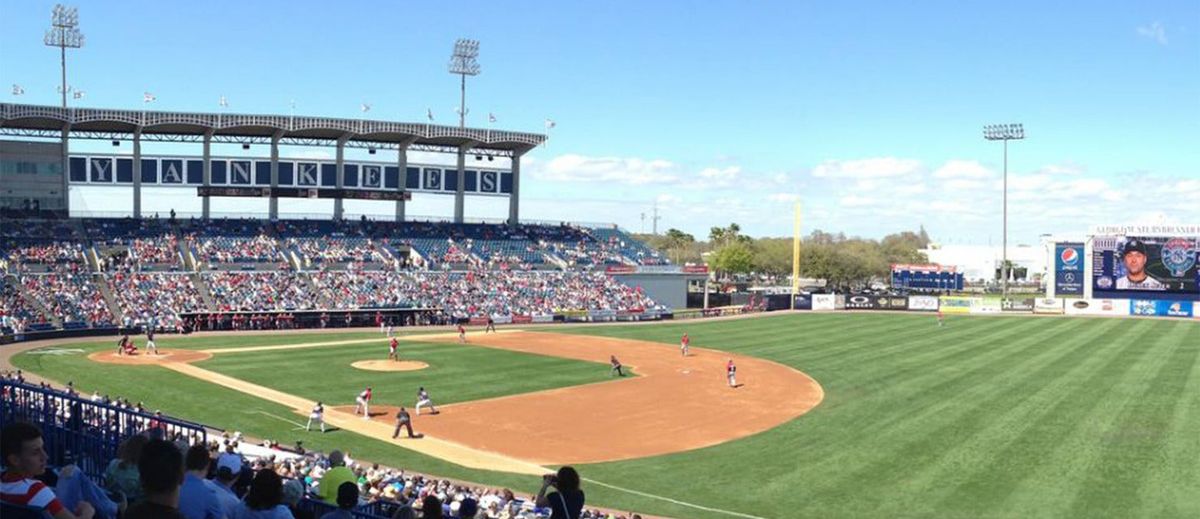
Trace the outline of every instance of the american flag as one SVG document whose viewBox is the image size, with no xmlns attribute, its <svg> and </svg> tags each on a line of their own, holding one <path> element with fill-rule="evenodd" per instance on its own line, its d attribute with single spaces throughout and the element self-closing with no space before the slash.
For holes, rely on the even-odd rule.
<svg viewBox="0 0 1200 519">
<path fill-rule="evenodd" d="M 490 113 L 489 114 L 488 118 L 490 123 L 495 123 L 497 120 L 494 114 Z"/>
<path fill-rule="evenodd" d="M 555 128 L 556 124 L 556 122 L 552 120 L 547 118 L 544 123 L 546 129 L 551 129 Z"/>
<path fill-rule="evenodd" d="M 427 117 L 430 122 L 434 122 L 434 116 L 431 109 L 427 107 Z"/>
<path fill-rule="evenodd" d="M 12 87 L 12 95 L 16 96 L 19 95 L 23 95 L 25 91 L 24 90 L 21 86 L 17 84 L 13 84 Z"/>
<path fill-rule="evenodd" d="M 156 100 L 156 96 L 149 92 L 144 92 L 144 95 L 143 99 L 144 103 L 148 103 L 152 102 Z"/>
</svg>

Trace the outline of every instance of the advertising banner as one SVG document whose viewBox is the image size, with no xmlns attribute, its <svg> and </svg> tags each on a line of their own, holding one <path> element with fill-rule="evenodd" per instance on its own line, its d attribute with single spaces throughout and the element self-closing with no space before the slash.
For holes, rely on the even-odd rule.
<svg viewBox="0 0 1200 519">
<path fill-rule="evenodd" d="M 908 310 L 908 297 L 902 296 L 877 296 L 877 305 L 879 309 L 888 310 Z"/>
<path fill-rule="evenodd" d="M 1142 300 L 1130 300 L 1130 314 L 1137 316 L 1185 317 L 1184 318 L 1192 317 L 1194 312 L 1193 302 L 1189 301 Z"/>
<path fill-rule="evenodd" d="M 1144 300 L 1200 300 L 1200 240 L 1193 237 L 1162 237 L 1098 236 L 1093 239 L 1092 263 L 1093 296 L 1099 298 L 1138 298 Z"/>
<path fill-rule="evenodd" d="M 834 306 L 836 310 L 842 310 L 846 308 L 846 296 L 842 294 L 838 294 L 834 296 Z"/>
<path fill-rule="evenodd" d="M 536 314 L 531 317 L 531 323 L 549 323 L 554 322 L 554 314 Z"/>
<path fill-rule="evenodd" d="M 1036 314 L 1064 314 L 1064 300 L 1055 298 L 1041 298 L 1035 300 L 1033 311 Z"/>
<path fill-rule="evenodd" d="M 513 324 L 527 324 L 533 322 L 532 316 L 524 315 L 513 315 L 511 319 Z"/>
<path fill-rule="evenodd" d="M 483 326 L 487 324 L 487 317 L 483 316 L 474 316 L 469 318 L 468 325 L 473 326 Z"/>
<path fill-rule="evenodd" d="M 1069 315 L 1092 315 L 1125 316 L 1129 315 L 1129 310 L 1130 306 L 1129 302 L 1124 300 L 1104 299 L 1080 299 L 1076 300 L 1067 301 L 1065 307 L 1065 313 Z"/>
<path fill-rule="evenodd" d="M 961 314 L 972 313 L 972 309 L 980 307 L 982 303 L 982 298 L 975 297 L 953 296 L 941 296 L 939 300 L 939 307 L 944 313 L 953 314 Z"/>
<path fill-rule="evenodd" d="M 970 308 L 970 313 L 975 314 L 991 314 L 1000 313 L 1002 309 L 1001 301 L 994 299 L 983 299 L 981 298 L 976 305 Z"/>
<path fill-rule="evenodd" d="M 835 310 L 836 301 L 834 294 L 816 294 L 812 296 L 812 310 L 820 311 L 831 310 Z"/>
<path fill-rule="evenodd" d="M 1084 250 L 1084 243 L 1060 243 L 1056 245 L 1055 268 L 1055 294 L 1059 296 L 1068 295 L 1083 296 L 1084 264 L 1083 258 Z"/>
<path fill-rule="evenodd" d="M 1001 310 L 1004 312 L 1032 312 L 1034 308 L 1035 300 L 1031 298 L 1027 299 L 1007 299 L 1002 302 Z"/>
<path fill-rule="evenodd" d="M 493 322 L 496 324 L 511 324 L 513 321 L 513 316 L 507 315 L 499 315 L 497 316 L 493 316 Z"/>
<path fill-rule="evenodd" d="M 794 308 L 797 310 L 813 310 L 813 300 L 811 295 L 803 294 L 799 294 L 794 297 Z"/>
<path fill-rule="evenodd" d="M 877 309 L 878 307 L 876 296 L 862 295 L 850 295 L 845 297 L 845 309 L 850 310 Z"/>
<path fill-rule="evenodd" d="M 939 306 L 939 298 L 935 296 L 908 296 L 908 309 L 916 311 L 936 311 Z"/>
</svg>

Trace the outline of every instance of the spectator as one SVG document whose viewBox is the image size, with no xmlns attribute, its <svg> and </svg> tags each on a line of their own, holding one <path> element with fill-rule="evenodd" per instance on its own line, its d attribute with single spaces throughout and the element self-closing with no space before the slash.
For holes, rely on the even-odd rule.
<svg viewBox="0 0 1200 519">
<path fill-rule="evenodd" d="M 551 511 L 551 519 L 580 519 L 585 502 L 584 492 L 580 488 L 580 479 L 576 470 L 570 466 L 562 466 L 555 475 L 544 475 L 543 483 L 536 497 L 536 506 L 541 507 L 549 507 Z M 546 491 L 551 485 L 557 490 L 547 495 Z"/>
<path fill-rule="evenodd" d="M 134 435 L 126 439 L 120 446 L 118 450 L 118 457 L 110 462 L 105 472 L 106 490 L 124 495 L 128 504 L 132 505 L 141 501 L 143 497 L 138 465 L 144 447 L 149 439 L 142 435 Z"/>
<path fill-rule="evenodd" d="M 0 457 L 4 462 L 6 469 L 0 477 L 0 501 L 42 510 L 56 519 L 92 519 L 95 511 L 87 501 L 81 501 L 74 511 L 67 510 L 48 486 L 35 478 L 45 473 L 48 459 L 40 429 L 31 424 L 23 422 L 14 422 L 5 426 L 0 434 Z"/>
<path fill-rule="evenodd" d="M 182 487 L 180 491 L 178 508 L 183 515 L 189 519 L 221 519 L 225 517 L 225 513 L 214 489 L 204 483 L 211 463 L 207 448 L 203 445 L 193 445 L 187 451 L 185 465 L 187 470 Z"/>
<path fill-rule="evenodd" d="M 332 503 L 336 500 L 338 489 L 342 483 L 349 482 L 357 482 L 357 478 L 351 470 L 345 466 L 344 454 L 341 451 L 335 450 L 330 452 L 328 459 L 330 468 L 320 479 L 317 495 L 323 500 L 328 503 Z"/>
<path fill-rule="evenodd" d="M 425 496 L 422 501 L 422 505 L 421 510 L 422 512 L 421 519 L 443 519 L 442 501 L 435 495 L 430 494 Z"/>
<path fill-rule="evenodd" d="M 178 509 L 180 490 L 184 477 L 184 462 L 183 455 L 174 444 L 164 440 L 151 440 L 144 446 L 138 465 L 142 487 L 145 496 L 142 502 L 129 508 L 123 519 L 185 519 Z"/>
<path fill-rule="evenodd" d="M 352 512 L 354 508 L 358 505 L 359 491 L 357 484 L 350 482 L 345 482 L 338 486 L 337 501 L 338 509 L 327 513 L 322 516 L 323 519 L 354 519 Z"/>
<path fill-rule="evenodd" d="M 240 500 L 233 487 L 237 481 L 242 469 L 241 458 L 236 456 L 228 457 L 222 455 L 218 460 L 218 466 L 215 479 L 211 483 L 211 487 L 214 491 L 221 505 L 225 517 L 232 518 L 235 511 L 240 504 Z"/>
<path fill-rule="evenodd" d="M 283 491 L 281 478 L 272 470 L 260 470 L 254 477 L 249 490 L 245 498 L 229 519 L 295 519 L 287 507 L 282 504 Z"/>
<path fill-rule="evenodd" d="M 294 479 L 287 479 L 283 485 L 283 503 L 291 512 L 296 519 L 314 519 L 313 513 L 307 510 L 300 509 L 299 504 L 300 500 L 304 497 L 305 491 L 303 483 Z"/>
</svg>

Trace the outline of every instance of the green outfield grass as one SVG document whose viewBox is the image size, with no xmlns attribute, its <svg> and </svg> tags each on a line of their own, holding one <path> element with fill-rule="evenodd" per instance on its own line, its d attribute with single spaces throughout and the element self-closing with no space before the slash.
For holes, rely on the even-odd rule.
<svg viewBox="0 0 1200 519">
<path fill-rule="evenodd" d="M 627 326 L 563 327 L 552 331 L 634 338 L 674 344 L 686 330 L 696 346 L 724 349 L 780 362 L 811 374 L 826 390 L 825 402 L 809 413 L 771 431 L 711 448 L 640 460 L 580 466 L 590 503 L 678 517 L 734 517 L 650 497 L 658 496 L 705 507 L 767 517 L 1200 517 L 1200 323 L 1183 321 L 949 316 L 943 329 L 928 314 L 785 314 L 755 319 Z M 282 441 L 301 437 L 317 448 L 347 447 L 360 458 L 533 492 L 535 479 L 464 469 L 348 433 L 302 434 L 283 419 L 300 420 L 286 409 L 155 367 L 96 366 L 79 356 L 24 355 L 15 358 L 16 365 L 60 381 L 72 379 L 85 390 L 98 387 L 145 401 L 169 413 Z M 528 390 L 521 379 L 547 376 L 522 372 L 500 377 L 488 372 L 529 369 L 531 358 L 495 364 L 504 352 L 476 352 L 467 347 L 461 355 L 481 355 L 479 370 L 437 372 L 426 385 L 450 388 L 462 383 L 462 393 L 507 394 Z M 359 346 L 303 351 L 229 354 L 206 362 L 207 367 L 241 377 L 269 377 L 274 363 L 312 358 L 324 372 L 335 368 L 330 352 L 359 355 Z M 252 338 L 256 341 L 316 342 L 318 335 Z M 714 418 L 736 424 L 739 409 L 714 409 Z M 249 336 L 203 340 L 246 346 Z M 602 420 L 619 418 L 619 405 L 611 415 L 580 426 L 604 427 Z M 318 389 L 278 387 L 314 398 Z M 739 381 L 754 385 L 753 372 L 739 372 Z M 637 494 L 607 487 L 599 483 L 635 490 Z"/>
</svg>

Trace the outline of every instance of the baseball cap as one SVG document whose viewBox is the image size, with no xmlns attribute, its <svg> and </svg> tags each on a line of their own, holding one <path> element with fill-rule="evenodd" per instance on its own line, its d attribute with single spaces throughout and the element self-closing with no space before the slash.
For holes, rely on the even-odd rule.
<svg viewBox="0 0 1200 519">
<path fill-rule="evenodd" d="M 1147 248 L 1144 242 L 1135 238 L 1136 239 L 1131 239 L 1126 242 L 1122 251 L 1122 256 L 1129 252 L 1134 251 L 1139 252 L 1145 256 L 1147 253 Z"/>
<path fill-rule="evenodd" d="M 227 474 L 227 477 L 232 477 L 240 473 L 242 466 L 240 456 L 235 454 L 225 453 L 218 457 L 217 470 L 218 474 Z"/>
<path fill-rule="evenodd" d="M 342 452 L 338 450 L 332 450 L 328 456 L 328 460 L 331 467 L 340 466 L 345 464 L 344 456 Z"/>
</svg>

